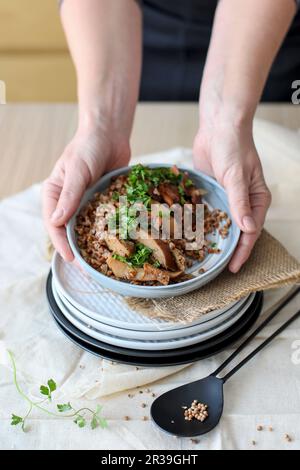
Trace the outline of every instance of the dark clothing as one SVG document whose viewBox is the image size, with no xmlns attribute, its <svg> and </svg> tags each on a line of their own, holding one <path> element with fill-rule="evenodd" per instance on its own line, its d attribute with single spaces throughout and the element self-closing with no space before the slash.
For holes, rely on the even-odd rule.
<svg viewBox="0 0 300 470">
<path fill-rule="evenodd" d="M 140 101 L 198 101 L 199 89 L 209 43 L 215 10 L 217 5 L 217 0 L 141 0 L 144 21 L 143 36 L 143 57 L 142 78 L 140 92 Z M 291 101 L 291 85 L 293 81 L 300 78 L 300 10 L 298 12 L 271 69 L 270 74 L 263 93 L 262 101 Z"/>
</svg>

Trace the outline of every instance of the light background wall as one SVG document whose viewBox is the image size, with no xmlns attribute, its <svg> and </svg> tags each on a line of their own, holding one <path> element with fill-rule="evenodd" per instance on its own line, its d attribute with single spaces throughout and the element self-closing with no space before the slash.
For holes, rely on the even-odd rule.
<svg viewBox="0 0 300 470">
<path fill-rule="evenodd" d="M 60 21 L 59 12 L 56 0 L 0 0 L 0 79 L 6 82 L 6 98 L 8 102 L 45 101 L 49 102 L 66 101 L 75 101 L 76 97 L 75 71 L 69 54 Z"/>
</svg>

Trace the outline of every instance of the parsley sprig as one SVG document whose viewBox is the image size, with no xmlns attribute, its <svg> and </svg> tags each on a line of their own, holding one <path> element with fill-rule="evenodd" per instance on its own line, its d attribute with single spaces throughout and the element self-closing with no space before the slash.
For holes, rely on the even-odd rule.
<svg viewBox="0 0 300 470">
<path fill-rule="evenodd" d="M 40 401 L 33 401 L 27 396 L 21 388 L 17 379 L 17 371 L 14 356 L 12 352 L 8 351 L 13 370 L 13 379 L 16 389 L 19 394 L 28 404 L 28 412 L 23 416 L 19 416 L 13 413 L 11 417 L 11 425 L 15 426 L 20 425 L 23 431 L 26 432 L 26 423 L 33 409 L 35 408 L 51 416 L 58 418 L 64 418 L 73 419 L 73 422 L 80 428 L 86 427 L 87 421 L 86 414 L 90 414 L 90 426 L 93 430 L 98 427 L 105 428 L 107 427 L 107 421 L 101 416 L 102 410 L 101 406 L 97 405 L 95 411 L 88 407 L 84 407 L 77 410 L 68 402 L 64 404 L 57 404 L 56 407 L 59 414 L 56 413 L 42 406 L 46 402 L 52 401 L 52 394 L 57 389 L 57 385 L 53 379 L 49 379 L 46 385 L 40 385 L 40 394 L 46 398 Z M 61 414 L 69 411 L 73 413 L 63 415 Z"/>
<path fill-rule="evenodd" d="M 136 243 L 136 249 L 134 254 L 128 257 L 121 256 L 117 254 L 116 253 L 112 255 L 113 258 L 128 264 L 129 266 L 134 267 L 143 267 L 144 263 L 148 262 L 150 257 L 152 253 L 152 250 L 141 243 Z"/>
</svg>

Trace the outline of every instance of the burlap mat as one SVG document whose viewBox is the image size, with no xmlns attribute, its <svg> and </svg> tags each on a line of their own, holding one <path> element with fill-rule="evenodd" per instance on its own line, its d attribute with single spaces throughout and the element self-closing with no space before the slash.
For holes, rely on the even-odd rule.
<svg viewBox="0 0 300 470">
<path fill-rule="evenodd" d="M 126 300 L 130 307 L 142 314 L 152 318 L 156 317 L 167 321 L 171 321 L 188 323 L 213 310 L 219 309 L 253 292 L 279 287 L 300 282 L 300 263 L 296 261 L 278 241 L 264 229 L 257 242 L 249 259 L 238 274 L 233 274 L 226 270 L 210 283 L 195 291 L 181 296 L 162 299 L 147 299 L 127 298 Z"/>
</svg>

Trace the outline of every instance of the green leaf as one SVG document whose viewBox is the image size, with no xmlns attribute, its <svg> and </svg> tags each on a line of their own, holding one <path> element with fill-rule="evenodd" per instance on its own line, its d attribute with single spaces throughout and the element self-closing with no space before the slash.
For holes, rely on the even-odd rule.
<svg viewBox="0 0 300 470">
<path fill-rule="evenodd" d="M 40 388 L 40 393 L 43 395 L 45 395 L 49 397 L 50 395 L 50 391 L 48 387 L 44 385 L 41 385 Z"/>
<path fill-rule="evenodd" d="M 54 380 L 53 379 L 49 379 L 47 383 L 49 388 L 50 392 L 52 392 L 56 390 L 57 386 Z"/>
<path fill-rule="evenodd" d="M 91 429 L 94 429 L 98 427 L 99 425 L 98 419 L 96 415 L 94 414 L 90 424 L 91 425 Z"/>
<path fill-rule="evenodd" d="M 153 267 L 158 268 L 162 265 L 160 263 L 157 259 L 153 264 Z"/>
<path fill-rule="evenodd" d="M 115 191 L 114 193 L 113 191 L 112 198 L 114 201 L 118 201 L 119 199 L 119 193 Z"/>
<path fill-rule="evenodd" d="M 99 415 L 101 412 L 103 407 L 101 405 L 97 404 L 95 412 L 96 415 Z"/>
<path fill-rule="evenodd" d="M 135 252 L 129 259 L 133 266 L 137 267 L 141 267 L 148 261 L 152 251 L 151 249 L 140 243 L 136 243 L 136 250 Z"/>
<path fill-rule="evenodd" d="M 80 415 L 76 415 L 78 416 L 74 419 L 74 423 L 78 425 L 78 427 L 82 428 L 86 425 L 86 421 L 84 417 Z"/>
<path fill-rule="evenodd" d="M 14 414 L 12 414 L 11 419 L 11 425 L 17 425 L 23 422 L 23 418 Z"/>
<path fill-rule="evenodd" d="M 152 251 L 151 249 L 140 243 L 136 243 L 136 250 L 134 254 L 127 258 L 122 256 L 115 253 L 112 256 L 113 258 L 129 265 L 129 266 L 136 267 L 143 267 L 144 263 L 148 261 Z"/>
<path fill-rule="evenodd" d="M 103 429 L 108 427 L 108 423 L 107 423 L 106 419 L 102 418 L 103 417 L 98 417 L 98 422 L 101 428 L 103 428 Z"/>
<path fill-rule="evenodd" d="M 69 401 L 68 403 L 64 404 L 57 404 L 57 408 L 59 412 L 65 412 L 71 410 L 72 410 L 72 407 Z"/>
<path fill-rule="evenodd" d="M 185 188 L 186 186 L 187 188 L 193 186 L 194 186 L 194 184 L 192 180 L 191 179 L 187 179 L 184 184 L 185 184 Z"/>
</svg>

